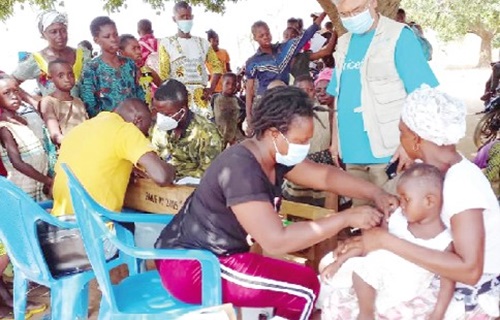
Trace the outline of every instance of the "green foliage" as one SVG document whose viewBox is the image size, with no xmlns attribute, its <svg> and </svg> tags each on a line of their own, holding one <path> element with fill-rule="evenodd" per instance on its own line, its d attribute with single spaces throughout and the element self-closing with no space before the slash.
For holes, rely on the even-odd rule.
<svg viewBox="0 0 500 320">
<path fill-rule="evenodd" d="M 27 5 L 34 6 L 43 9 L 48 9 L 54 7 L 55 5 L 64 6 L 64 2 L 57 0 L 0 0 L 0 20 L 4 21 L 14 14 L 14 6 L 18 4 L 20 5 L 22 10 Z M 219 13 L 223 13 L 225 9 L 225 4 L 228 2 L 236 2 L 239 0 L 188 0 L 186 1 L 193 5 L 200 5 L 205 7 L 207 11 L 210 11 Z M 104 9 L 111 12 L 120 10 L 120 8 L 126 8 L 127 4 L 126 5 L 127 0 L 102 0 Z M 152 8 L 161 11 L 165 10 L 165 4 L 169 2 L 173 2 L 173 0 L 142 0 L 147 4 L 151 5 Z M 70 0 L 73 1 L 81 1 L 82 5 L 84 5 L 84 0 Z M 132 1 L 139 1 L 137 0 L 129 0 Z"/>
<path fill-rule="evenodd" d="M 500 41 L 499 37 L 500 31 L 500 1 L 494 0 L 402 0 L 401 5 L 405 10 L 407 15 L 407 21 L 414 21 L 425 27 L 430 27 L 437 31 L 440 38 L 446 41 L 456 39 L 468 33 L 474 33 L 481 37 L 488 33 L 494 38 L 493 44 L 499 45 Z"/>
</svg>

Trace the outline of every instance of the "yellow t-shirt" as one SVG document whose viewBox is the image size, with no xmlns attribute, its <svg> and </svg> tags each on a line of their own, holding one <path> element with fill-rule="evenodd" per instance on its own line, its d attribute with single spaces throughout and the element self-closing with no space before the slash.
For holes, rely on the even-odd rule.
<svg viewBox="0 0 500 320">
<path fill-rule="evenodd" d="M 228 52 L 224 49 L 219 49 L 219 50 L 215 52 L 222 65 L 222 75 L 228 71 L 227 68 L 227 64 L 230 63 L 230 58 Z M 222 77 L 221 77 L 218 82 L 216 87 L 214 91 L 215 93 L 219 93 L 222 92 Z M 211 62 L 207 59 L 206 65 L 210 75 L 212 76 L 214 72 Z"/>
<path fill-rule="evenodd" d="M 59 165 L 66 163 L 92 197 L 105 208 L 115 211 L 120 211 L 122 207 L 126 190 L 133 167 L 144 154 L 153 151 L 150 142 L 134 124 L 125 122 L 120 115 L 110 112 L 101 112 L 95 117 L 74 128 L 64 139 L 60 149 L 58 160 L 55 167 L 56 175 L 53 188 L 54 204 L 52 214 L 58 216 L 73 213 L 73 209 L 66 176 Z"/>
</svg>

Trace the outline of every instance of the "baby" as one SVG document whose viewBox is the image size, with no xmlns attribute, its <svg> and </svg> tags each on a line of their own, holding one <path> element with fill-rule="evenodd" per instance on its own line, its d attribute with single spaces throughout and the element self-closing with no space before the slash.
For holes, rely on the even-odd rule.
<svg viewBox="0 0 500 320">
<path fill-rule="evenodd" d="M 375 251 L 364 257 L 358 257 L 362 254 L 357 247 L 346 251 L 338 253 L 337 259 L 323 270 L 321 276 L 324 281 L 334 288 L 329 297 L 324 301 L 323 312 L 323 319 L 356 319 L 355 310 L 359 308 L 357 319 L 376 319 L 375 315 L 392 319 L 443 319 L 453 296 L 455 285 L 451 280 L 440 278 L 440 290 L 437 300 L 423 294 L 431 285 L 434 274 L 385 250 Z M 443 176 L 439 170 L 433 166 L 425 164 L 415 164 L 401 175 L 397 188 L 397 192 L 400 198 L 400 208 L 393 213 L 388 222 L 389 232 L 414 243 L 437 250 L 452 250 L 452 238 L 441 219 Z M 354 288 L 356 298 L 345 300 L 346 295 L 339 289 Z"/>
</svg>

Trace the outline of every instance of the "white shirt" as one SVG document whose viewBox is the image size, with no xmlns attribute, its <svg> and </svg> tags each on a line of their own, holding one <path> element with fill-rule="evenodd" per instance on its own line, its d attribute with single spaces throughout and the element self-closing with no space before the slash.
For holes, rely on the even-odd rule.
<svg viewBox="0 0 500 320">
<path fill-rule="evenodd" d="M 451 220 L 454 215 L 469 209 L 484 209 L 483 216 L 485 233 L 484 274 L 500 274 L 500 207 L 489 182 L 479 168 L 468 160 L 464 158 L 460 162 L 450 167 L 446 174 L 443 189 L 443 208 L 441 216 L 444 223 L 451 230 Z"/>
</svg>

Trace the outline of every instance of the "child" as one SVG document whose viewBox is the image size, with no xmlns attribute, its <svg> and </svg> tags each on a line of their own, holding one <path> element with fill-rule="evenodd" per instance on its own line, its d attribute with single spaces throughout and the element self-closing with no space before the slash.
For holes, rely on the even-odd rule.
<svg viewBox="0 0 500 320">
<path fill-rule="evenodd" d="M 101 47 L 102 54 L 87 63 L 84 68 L 82 77 L 80 98 L 83 100 L 90 118 L 95 117 L 100 111 L 112 111 L 117 107 L 120 102 L 130 98 L 137 98 L 144 100 L 144 92 L 139 84 L 139 71 L 133 60 L 118 55 L 119 45 L 119 38 L 115 23 L 108 16 L 96 17 L 91 23 L 90 29 L 95 42 Z"/>
<path fill-rule="evenodd" d="M 3 74 L 0 78 L 0 107 L 2 111 L 0 119 L 0 157 L 6 169 L 8 179 L 27 193 L 36 201 L 44 200 L 52 185 L 52 179 L 47 175 L 48 165 L 48 159 L 41 140 L 31 128 L 32 112 L 28 118 L 17 114 L 22 106 L 19 86 L 15 79 Z M 7 317 L 12 311 L 13 303 L 11 294 L 7 289 L 1 277 L 0 278 L 0 318 Z M 0 242 L 0 275 L 5 271 L 9 261 L 4 248 Z M 45 310 L 46 305 L 36 305 L 28 303 L 26 316 Z"/>
<path fill-rule="evenodd" d="M 49 63 L 48 72 L 49 76 L 55 87 L 55 91 L 51 94 L 42 98 L 40 105 L 41 114 L 49 132 L 51 141 L 57 146 L 61 144 L 63 137 L 73 128 L 84 121 L 88 118 L 83 101 L 80 98 L 71 96 L 71 91 L 75 83 L 75 77 L 71 66 L 67 61 L 61 60 L 55 60 Z"/>
<path fill-rule="evenodd" d="M 314 113 L 314 132 L 310 142 L 310 148 L 307 158 L 317 163 L 321 163 L 330 165 L 334 165 L 333 160 L 329 151 L 329 147 L 331 142 L 331 134 L 330 113 L 327 108 L 316 106 Z M 326 193 L 322 191 L 306 188 L 286 180 L 283 185 L 283 195 L 286 200 L 297 202 L 305 203 L 317 206 L 324 207 L 326 203 Z M 294 86 L 299 88 L 308 94 L 311 100 L 315 101 L 315 89 L 313 79 L 308 75 L 302 75 L 294 79 Z"/>
<path fill-rule="evenodd" d="M 259 45 L 257 53 L 246 62 L 246 69 L 245 73 L 247 77 L 246 90 L 246 113 L 249 121 L 251 117 L 251 110 L 253 105 L 259 99 L 254 99 L 254 94 L 257 98 L 264 93 L 270 82 L 274 80 L 281 80 L 287 84 L 289 83 L 290 68 L 292 59 L 299 53 L 307 41 L 309 41 L 318 30 L 326 14 L 322 13 L 306 31 L 301 36 L 279 44 L 272 45 L 272 37 L 268 25 L 262 21 L 258 21 L 253 24 L 251 29 L 254 39 Z M 256 80 L 258 84 L 256 90 L 254 89 Z"/>
<path fill-rule="evenodd" d="M 213 30 L 211 29 L 206 32 L 207 34 L 207 40 L 209 41 L 212 48 L 216 54 L 221 63 L 222 63 L 223 73 L 232 72 L 230 66 L 230 58 L 228 53 L 226 50 L 219 47 L 219 35 Z M 211 78 L 214 73 L 212 63 L 209 61 L 207 61 L 206 66 Z M 222 93 L 222 77 L 218 82 L 216 88 L 214 89 L 214 93 Z"/>
<path fill-rule="evenodd" d="M 244 117 L 245 106 L 243 101 L 236 96 L 236 90 L 237 76 L 233 73 L 225 73 L 222 78 L 222 92 L 213 96 L 211 100 L 211 104 L 215 117 L 215 122 L 217 125 L 219 130 L 223 137 L 225 145 L 229 144 L 231 145 L 235 143 L 239 140 L 243 139 L 243 135 L 241 127 Z"/>
<path fill-rule="evenodd" d="M 149 107 L 151 107 L 152 97 L 153 91 L 161 84 L 161 80 L 157 73 L 152 69 L 145 64 L 144 66 L 141 51 L 141 47 L 139 43 L 135 37 L 129 34 L 125 34 L 120 36 L 120 55 L 131 59 L 135 61 L 136 65 L 140 69 L 140 74 L 139 83 L 145 93 L 145 100 Z"/>
<path fill-rule="evenodd" d="M 140 37 L 138 42 L 140 46 L 141 52 L 141 56 L 142 60 L 141 65 L 145 65 L 147 60 L 152 53 L 157 55 L 158 49 L 158 41 L 155 37 L 153 33 L 152 25 L 151 20 L 143 19 L 138 22 L 137 27 L 137 31 Z"/>
<path fill-rule="evenodd" d="M 9 180 L 16 184 L 37 201 L 42 200 L 46 198 L 43 191 L 46 193 L 50 190 L 52 183 L 52 178 L 46 175 L 48 162 L 46 152 L 39 136 L 31 128 L 33 127 L 29 119 L 17 114 L 22 105 L 18 85 L 15 79 L 4 76 L 0 76 L 0 106 L 2 109 L 2 118 L 0 122 L 0 139 L 1 147 L 0 152 L 3 163 L 8 173 Z"/>
<path fill-rule="evenodd" d="M 359 308 L 357 319 L 376 319 L 375 314 L 392 319 L 443 319 L 453 296 L 455 284 L 446 278 L 440 278 L 440 291 L 437 298 L 427 294 L 427 290 L 431 287 L 434 274 L 387 251 L 378 250 L 363 257 L 348 259 L 360 255 L 358 247 L 341 253 L 337 259 L 322 271 L 322 278 L 335 288 L 324 302 L 323 311 L 323 319 L 356 319 L 355 311 Z M 388 222 L 389 231 L 402 238 L 417 244 L 438 250 L 451 250 L 451 235 L 441 220 L 443 176 L 437 168 L 426 164 L 415 164 L 401 175 L 397 189 L 401 207 L 393 213 Z M 352 286 L 357 297 L 350 296 L 340 289 Z"/>
</svg>

